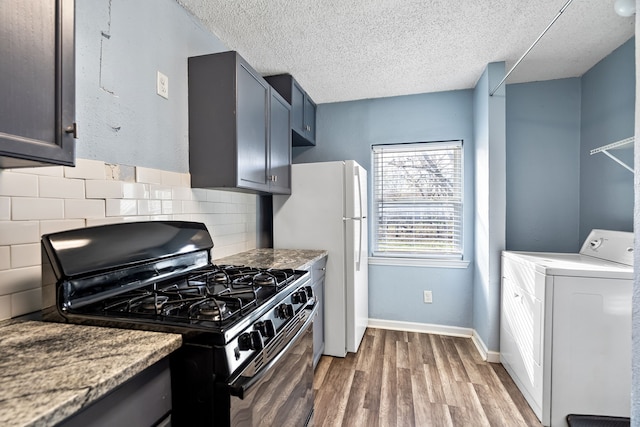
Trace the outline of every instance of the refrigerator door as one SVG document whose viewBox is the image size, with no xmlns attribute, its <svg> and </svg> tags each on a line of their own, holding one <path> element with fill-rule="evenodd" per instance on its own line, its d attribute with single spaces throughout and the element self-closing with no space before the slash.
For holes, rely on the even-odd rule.
<svg viewBox="0 0 640 427">
<path fill-rule="evenodd" d="M 313 249 L 328 250 L 328 255 L 325 279 L 325 310 L 324 315 L 325 347 L 324 354 L 341 357 L 346 356 L 346 315 L 347 311 L 346 302 L 345 274 L 346 254 L 344 208 L 345 197 L 344 170 L 344 162 L 330 162 L 292 165 L 292 196 L 273 196 L 273 217 L 274 248 L 289 249 Z"/>
<path fill-rule="evenodd" d="M 345 255 L 345 286 L 346 312 L 346 327 L 347 351 L 356 353 L 358 349 L 368 325 L 368 286 L 367 225 L 367 218 L 359 219 L 345 219 L 346 244 Z"/>
</svg>

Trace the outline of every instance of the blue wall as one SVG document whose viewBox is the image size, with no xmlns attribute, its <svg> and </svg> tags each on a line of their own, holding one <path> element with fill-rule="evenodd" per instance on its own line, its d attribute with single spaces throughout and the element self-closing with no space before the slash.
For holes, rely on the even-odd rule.
<svg viewBox="0 0 640 427">
<path fill-rule="evenodd" d="M 507 85 L 506 90 L 506 104 L 507 136 L 506 155 L 507 188 L 506 246 L 507 250 L 552 252 L 577 252 L 580 247 L 579 235 L 580 201 L 580 78 Z"/>
<path fill-rule="evenodd" d="M 633 181 L 634 175 L 603 154 L 590 155 L 590 150 L 634 135 L 635 99 L 635 38 L 632 38 L 596 65 L 582 76 L 580 175 L 580 241 L 584 240 L 592 228 L 600 228 L 627 231 L 633 231 L 633 208 L 634 204 Z M 615 154 L 625 160 L 627 164 L 633 165 L 633 149 L 617 150 Z"/>
<path fill-rule="evenodd" d="M 475 228 L 475 258 L 473 282 L 473 326 L 487 351 L 499 351 L 500 292 L 501 286 L 500 261 L 501 251 L 505 249 L 506 182 L 506 170 L 505 89 L 503 85 L 491 97 L 489 94 L 505 75 L 505 63 L 492 63 L 487 66 L 474 91 L 475 185 L 475 210 L 474 214 Z"/>
<path fill-rule="evenodd" d="M 78 158 L 95 159 L 111 163 L 149 167 L 176 172 L 188 172 L 188 114 L 187 91 L 187 57 L 227 50 L 218 38 L 205 29 L 174 0 L 95 0 L 76 2 L 76 117 L 79 125 Z M 156 74 L 158 70 L 169 77 L 169 100 L 156 95 Z"/>
<path fill-rule="evenodd" d="M 370 171 L 371 144 L 462 139 L 464 144 L 465 186 L 464 260 L 473 261 L 473 157 L 473 91 L 465 90 L 318 105 L 317 118 L 317 146 L 313 148 L 294 148 L 294 163 L 354 159 Z M 370 265 L 369 270 L 370 288 L 369 311 L 370 318 L 465 327 L 472 327 L 472 268 L 404 267 L 381 265 Z M 433 290 L 433 304 L 423 304 L 422 298 L 422 290 Z"/>
</svg>

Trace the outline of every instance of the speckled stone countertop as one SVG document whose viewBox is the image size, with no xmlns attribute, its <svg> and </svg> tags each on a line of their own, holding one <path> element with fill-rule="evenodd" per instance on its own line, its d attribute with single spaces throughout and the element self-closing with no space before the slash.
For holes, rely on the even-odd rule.
<svg viewBox="0 0 640 427">
<path fill-rule="evenodd" d="M 256 249 L 214 260 L 214 264 L 243 265 L 262 268 L 278 268 L 282 269 L 287 268 L 302 270 L 308 270 L 317 261 L 329 253 L 324 250 L 301 250 L 279 249 Z"/>
<path fill-rule="evenodd" d="M 0 426 L 45 426 L 54 425 L 89 405 L 116 387 L 179 348 L 182 344 L 181 335 L 172 334 L 33 321 L 8 320 L 0 322 Z"/>
</svg>

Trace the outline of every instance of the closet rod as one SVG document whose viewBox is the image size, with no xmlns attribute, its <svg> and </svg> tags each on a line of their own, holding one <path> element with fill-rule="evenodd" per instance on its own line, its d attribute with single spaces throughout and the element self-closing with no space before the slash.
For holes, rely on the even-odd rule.
<svg viewBox="0 0 640 427">
<path fill-rule="evenodd" d="M 568 0 L 558 13 L 544 30 L 537 38 L 533 43 L 520 58 L 507 73 L 504 77 L 494 89 L 490 92 L 490 96 L 493 96 L 495 92 L 499 89 L 509 76 L 540 40 L 565 10 L 573 0 Z"/>
</svg>

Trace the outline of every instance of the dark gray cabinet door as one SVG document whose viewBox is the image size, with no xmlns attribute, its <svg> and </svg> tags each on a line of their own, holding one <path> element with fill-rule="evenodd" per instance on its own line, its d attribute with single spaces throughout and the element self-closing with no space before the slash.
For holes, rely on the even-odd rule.
<svg viewBox="0 0 640 427">
<path fill-rule="evenodd" d="M 304 131 L 305 115 L 304 115 L 305 97 L 304 92 L 296 82 L 292 82 L 291 96 L 292 118 L 292 130 L 299 134 L 304 135 Z"/>
<path fill-rule="evenodd" d="M 307 96 L 304 100 L 304 120 L 303 129 L 305 138 L 311 145 L 315 145 L 316 137 L 316 106 L 311 99 Z"/>
<path fill-rule="evenodd" d="M 269 171 L 270 192 L 276 194 L 291 194 L 290 178 L 291 170 L 291 134 L 290 113 L 291 107 L 275 90 L 271 90 L 270 105 L 270 124 L 269 128 L 270 136 L 270 166 Z"/>
<path fill-rule="evenodd" d="M 249 64 L 235 50 L 189 58 L 189 160 L 192 186 L 202 188 L 227 188 L 269 193 L 290 194 L 290 148 L 291 144 L 289 106 Z"/>
<path fill-rule="evenodd" d="M 38 166 L 53 164 L 73 165 L 75 160 L 74 121 L 75 86 L 74 57 L 74 0 L 1 0 L 0 5 L 0 90 L 3 98 L 0 104 L 0 168 Z"/>
<path fill-rule="evenodd" d="M 268 101 L 269 89 L 265 82 L 260 80 L 241 64 L 237 71 L 237 118 L 238 182 L 244 187 L 267 191 L 269 183 L 267 179 L 269 150 L 267 128 Z"/>
<path fill-rule="evenodd" d="M 278 75 L 264 77 L 269 83 L 285 100 L 291 104 L 291 119 L 292 141 L 292 146 L 312 146 L 316 145 L 316 105 L 310 97 L 290 74 L 282 74 Z"/>
</svg>

